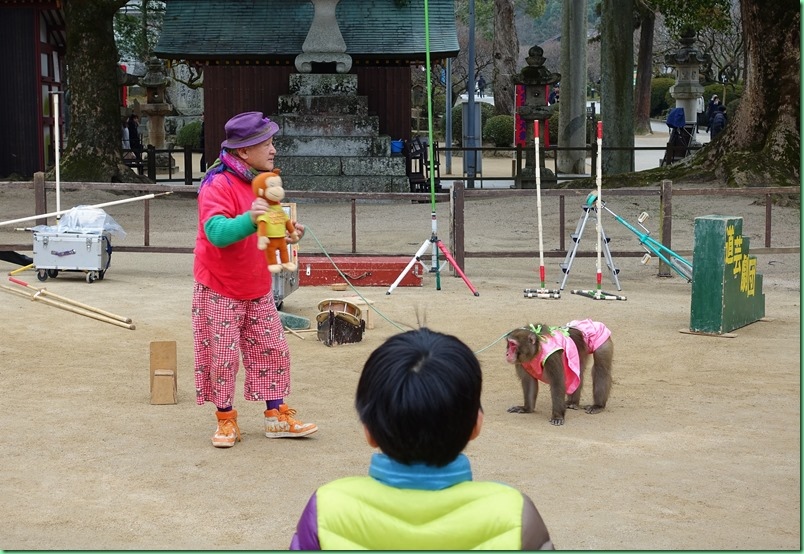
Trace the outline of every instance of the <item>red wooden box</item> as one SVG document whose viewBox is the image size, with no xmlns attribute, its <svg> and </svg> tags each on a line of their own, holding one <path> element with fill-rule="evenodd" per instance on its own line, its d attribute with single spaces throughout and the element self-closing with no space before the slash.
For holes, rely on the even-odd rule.
<svg viewBox="0 0 804 554">
<path fill-rule="evenodd" d="M 299 286 L 310 286 L 329 285 L 346 282 L 338 271 L 342 272 L 353 286 L 390 286 L 397 280 L 413 257 L 389 256 L 370 256 L 366 257 L 344 256 L 334 256 L 330 259 L 325 257 L 311 257 L 299 256 Z M 405 274 L 397 286 L 422 286 L 422 277 L 423 269 L 421 263 L 416 262 Z"/>
</svg>

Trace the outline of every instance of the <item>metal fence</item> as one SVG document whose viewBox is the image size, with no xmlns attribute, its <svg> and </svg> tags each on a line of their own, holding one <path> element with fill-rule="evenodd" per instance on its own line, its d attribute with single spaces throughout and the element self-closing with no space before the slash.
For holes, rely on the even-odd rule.
<svg viewBox="0 0 804 554">
<path fill-rule="evenodd" d="M 195 154 L 202 154 L 201 150 L 190 147 L 157 149 L 149 145 L 140 158 L 125 155 L 135 153 L 130 150 L 124 150 L 124 163 L 142 175 L 146 175 L 153 183 L 179 183 L 189 186 L 198 180 L 193 171 Z M 595 177 L 598 153 L 597 145 L 588 144 L 583 147 L 559 147 L 554 145 L 540 147 L 540 159 L 544 161 L 544 165 L 554 173 L 558 181 L 570 180 Z M 473 188 L 473 183 L 477 181 L 481 183 L 479 188 L 483 188 L 482 181 L 514 181 L 517 188 L 521 188 L 522 171 L 527 152 L 524 146 L 510 147 L 441 147 L 435 142 L 434 151 L 439 155 L 444 154 L 465 156 L 466 152 L 476 152 L 479 157 L 487 157 L 511 156 L 511 175 L 496 175 L 480 172 L 473 177 L 450 174 L 449 179 L 463 181 Z M 572 152 L 581 151 L 591 159 L 591 173 L 572 174 L 561 172 L 558 166 L 558 152 Z M 654 151 L 662 157 L 667 150 L 667 146 L 635 146 L 633 147 L 604 147 L 602 151 L 622 151 L 637 152 Z M 183 172 L 169 164 L 163 166 L 159 164 L 160 155 L 163 159 L 167 156 L 181 156 Z M 687 150 L 692 151 L 700 149 L 702 145 L 691 145 Z"/>
<path fill-rule="evenodd" d="M 425 193 L 376 193 L 305 191 L 285 191 L 288 201 L 308 200 L 347 203 L 351 208 L 351 252 L 341 254 L 359 255 L 357 229 L 357 202 L 428 202 L 433 198 L 438 202 L 449 202 L 451 215 L 448 242 L 458 266 L 463 267 L 466 257 L 486 258 L 499 257 L 532 257 L 539 254 L 534 251 L 465 251 L 464 202 L 468 199 L 485 199 L 507 197 L 532 198 L 538 193 L 533 189 L 467 189 L 462 181 L 455 180 L 449 191 L 432 195 Z M 674 188 L 671 181 L 663 181 L 659 189 L 606 189 L 606 197 L 659 196 L 661 243 L 668 247 L 672 244 L 673 198 L 679 196 L 742 196 L 765 197 L 764 248 L 752 248 L 752 253 L 800 253 L 800 244 L 794 246 L 772 247 L 772 225 L 773 195 L 801 196 L 801 187 L 714 188 L 691 189 Z M 179 192 L 190 195 L 197 192 L 197 185 L 122 183 L 63 183 L 59 184 L 62 190 L 93 190 L 123 193 L 152 193 Z M 565 203 L 567 198 L 579 201 L 591 191 L 578 189 L 545 189 L 540 192 L 546 197 L 558 197 L 560 217 L 558 248 L 544 253 L 549 257 L 564 257 L 567 253 L 567 234 L 565 222 Z M 166 253 L 192 253 L 194 245 L 178 246 L 151 245 L 150 199 L 142 200 L 144 221 L 142 246 L 116 246 L 115 251 Z M 0 183 L 0 187 L 31 190 L 35 206 L 35 214 L 47 214 L 47 191 L 55 190 L 56 182 L 45 181 L 43 173 L 37 173 L 33 182 L 12 182 Z M 0 244 L 0 250 L 30 250 L 30 244 Z M 613 251 L 612 255 L 620 257 L 642 257 L 643 251 Z M 46 224 L 46 219 L 38 219 L 35 224 Z M 393 253 L 387 255 L 406 255 Z"/>
<path fill-rule="evenodd" d="M 123 149 L 124 163 L 141 175 L 146 175 L 152 182 L 182 183 L 188 186 L 193 185 L 194 179 L 192 168 L 193 164 L 193 154 L 203 154 L 202 150 L 186 146 L 180 149 L 175 148 L 157 149 L 149 144 L 138 156 L 136 152 L 127 149 Z M 160 167 L 158 160 L 160 154 L 165 156 L 182 155 L 184 172 L 175 170 L 172 163 L 168 163 L 164 167 Z M 147 154 L 142 157 L 142 153 Z"/>
</svg>

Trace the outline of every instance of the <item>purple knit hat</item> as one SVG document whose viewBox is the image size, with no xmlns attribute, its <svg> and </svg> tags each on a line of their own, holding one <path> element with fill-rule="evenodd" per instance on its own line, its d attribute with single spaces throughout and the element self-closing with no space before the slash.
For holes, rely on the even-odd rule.
<svg viewBox="0 0 804 554">
<path fill-rule="evenodd" d="M 263 116 L 262 112 L 244 112 L 233 117 L 225 124 L 226 140 L 221 143 L 221 147 L 230 149 L 243 148 L 256 145 L 272 137 L 279 129 L 278 124 Z"/>
</svg>

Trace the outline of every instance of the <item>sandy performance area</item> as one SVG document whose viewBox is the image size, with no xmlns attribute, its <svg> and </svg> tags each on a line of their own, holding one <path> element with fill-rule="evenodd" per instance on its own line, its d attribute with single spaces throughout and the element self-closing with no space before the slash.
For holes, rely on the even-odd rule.
<svg viewBox="0 0 804 554">
<path fill-rule="evenodd" d="M 569 288 L 594 288 L 594 258 L 578 258 L 560 300 L 524 299 L 522 289 L 538 286 L 538 260 L 530 258 L 467 259 L 465 271 L 481 295 L 475 298 L 461 280 L 445 274 L 437 291 L 433 274 L 425 274 L 422 288 L 401 287 L 386 296 L 386 287 L 359 287 L 358 292 L 374 302 L 376 326 L 359 343 L 327 348 L 311 333 L 288 337 L 292 358 L 293 391 L 288 400 L 303 420 L 317 423 L 321 431 L 304 440 L 268 440 L 262 435 L 262 404 L 243 401 L 241 381 L 235 403 L 244 440 L 228 451 L 211 447 L 213 407 L 195 405 L 189 306 L 192 286 L 192 255 L 115 252 L 105 279 L 88 285 L 80 274 L 64 274 L 40 284 L 30 270 L 17 276 L 36 286 L 133 319 L 138 328 L 130 331 L 7 294 L 0 295 L 0 352 L 7 411 L 0 424 L 5 446 L 0 466 L 3 549 L 287 549 L 301 510 L 316 487 L 332 479 L 366 471 L 372 450 L 366 445 L 352 403 L 359 372 L 368 354 L 390 335 L 420 324 L 459 336 L 477 352 L 484 370 L 485 429 L 467 449 L 476 479 L 503 481 L 532 496 L 559 549 L 800 549 L 800 255 L 759 255 L 758 270 L 763 276 L 767 319 L 734 331 L 735 338 L 699 336 L 679 332 L 689 327 L 691 286 L 678 277 L 658 278 L 656 264 L 640 265 L 638 258 L 615 258 L 625 301 L 597 301 L 568 293 Z M 549 392 L 543 386 L 534 414 L 509 414 L 507 408 L 522 401 L 513 368 L 505 363 L 502 336 L 529 321 L 559 324 L 583 317 L 604 321 L 612 330 L 616 347 L 613 390 L 607 410 L 595 416 L 572 410 L 563 427 L 549 425 Z M 534 249 L 537 241 L 534 201 L 498 200 L 467 203 L 467 250 Z M 358 206 L 358 251 L 378 253 L 414 253 L 430 233 L 430 205 L 375 204 Z M 678 197 L 674 202 L 674 249 L 692 249 L 693 217 L 714 213 L 744 217 L 744 233 L 757 247 L 762 245 L 764 208 L 745 198 Z M 301 252 L 349 252 L 349 206 L 340 204 L 302 204 L 298 216 L 310 227 Z M 170 197 L 152 202 L 152 245 L 192 246 L 195 229 L 194 199 Z M 149 404 L 149 344 L 160 339 L 178 342 L 178 404 L 157 406 Z M 314 320 L 319 301 L 338 295 L 326 287 L 303 287 L 286 297 L 284 310 Z M 800 246 L 800 217 L 796 209 L 774 208 L 773 246 Z M 132 203 L 107 209 L 130 235 L 116 244 L 142 244 L 142 205 Z M 0 191 L 0 220 L 31 215 L 31 193 Z M 612 199 L 611 208 L 633 222 L 642 209 L 658 214 L 653 199 Z M 638 250 L 634 236 L 610 219 L 605 222 L 614 250 Z M 557 248 L 556 204 L 545 199 L 545 246 Z M 115 200 L 114 194 L 69 192 L 61 200 L 69 206 Z M 0 241 L 7 244 L 29 240 L 19 232 L 0 227 Z M 547 258 L 548 284 L 559 280 L 558 258 Z M 447 237 L 448 208 L 438 205 L 439 224 Z M 571 231 L 582 211 L 568 205 L 567 224 Z M 2 275 L 17 267 L 0 261 Z M 604 290 L 614 289 L 604 268 Z"/>
</svg>

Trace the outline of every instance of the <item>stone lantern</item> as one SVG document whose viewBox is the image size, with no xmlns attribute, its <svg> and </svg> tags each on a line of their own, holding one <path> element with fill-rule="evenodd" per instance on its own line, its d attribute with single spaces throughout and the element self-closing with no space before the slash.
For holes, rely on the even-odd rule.
<svg viewBox="0 0 804 554">
<path fill-rule="evenodd" d="M 146 90 L 146 103 L 140 106 L 141 112 L 148 116 L 148 143 L 158 150 L 165 149 L 165 116 L 173 112 L 173 106 L 166 102 L 165 93 L 168 83 L 168 79 L 164 69 L 163 62 L 155 57 L 151 57 L 147 63 L 147 72 L 141 79 L 140 83 Z M 157 153 L 156 158 L 157 171 L 166 171 L 177 167 L 171 155 L 167 153 Z"/>
<path fill-rule="evenodd" d="M 524 104 L 517 108 L 518 115 L 526 122 L 528 144 L 534 144 L 534 136 L 533 132 L 534 122 L 538 122 L 539 128 L 540 144 L 544 144 L 545 130 L 545 123 L 550 117 L 553 111 L 552 107 L 548 106 L 548 96 L 547 92 L 550 86 L 560 81 L 560 74 L 551 72 L 544 66 L 545 59 L 543 55 L 543 49 L 538 46 L 534 46 L 529 49 L 526 61 L 527 65 L 518 73 L 512 76 L 513 82 L 524 86 L 525 94 Z M 517 188 L 535 188 L 535 148 L 526 148 L 525 153 L 526 166 L 520 171 Z M 554 185 L 556 181 L 555 174 L 545 166 L 545 161 L 542 155 L 539 165 L 542 186 Z"/>
<path fill-rule="evenodd" d="M 309 73 L 314 72 L 314 64 L 321 67 L 334 67 L 336 72 L 340 74 L 348 73 L 352 64 L 352 57 L 345 53 L 347 48 L 335 16 L 336 7 L 340 0 L 311 0 L 314 6 L 314 14 L 312 23 L 302 47 L 302 53 L 295 58 L 295 67 L 299 73 Z"/>
<path fill-rule="evenodd" d="M 696 39 L 696 32 L 688 27 L 682 34 L 679 40 L 681 47 L 676 51 L 665 55 L 665 64 L 676 69 L 676 84 L 670 87 L 670 93 L 676 102 L 676 106 L 684 109 L 685 122 L 689 125 L 697 123 L 697 115 L 698 99 L 702 96 L 704 88 L 699 81 L 699 74 L 700 66 L 709 61 L 710 56 L 701 52 L 694 46 Z"/>
</svg>

